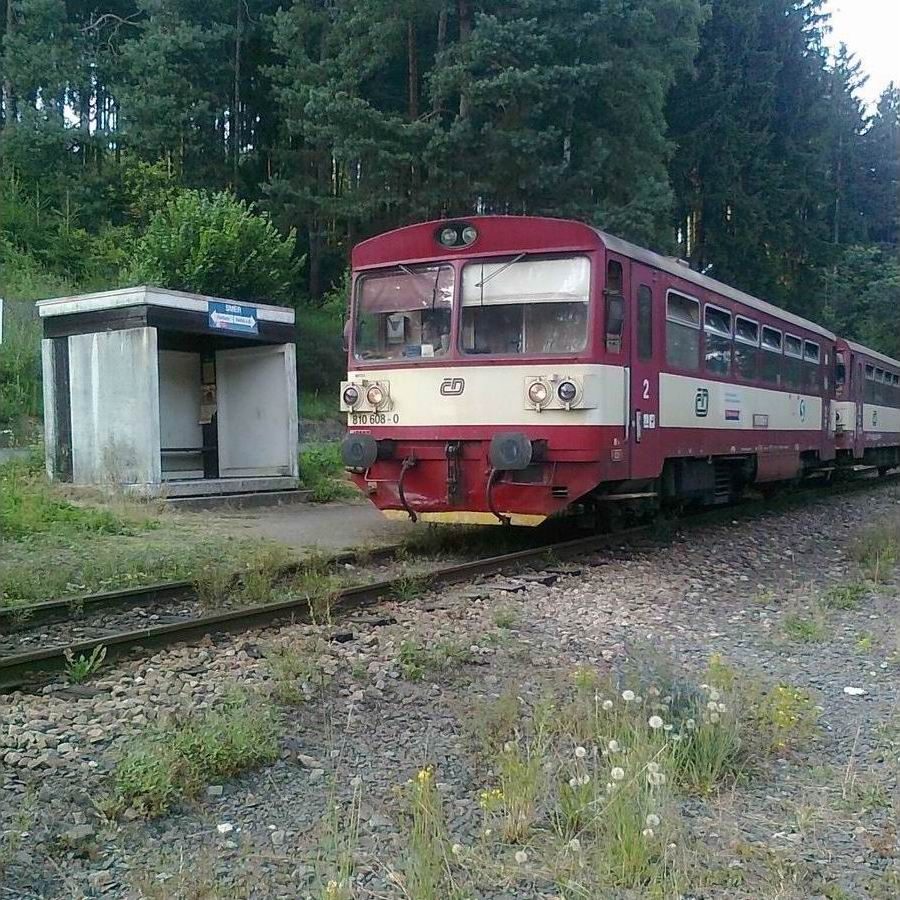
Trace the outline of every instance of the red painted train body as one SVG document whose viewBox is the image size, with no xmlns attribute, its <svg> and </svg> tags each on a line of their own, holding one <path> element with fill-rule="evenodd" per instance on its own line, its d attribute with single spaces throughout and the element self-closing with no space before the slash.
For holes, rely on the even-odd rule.
<svg viewBox="0 0 900 900">
<path fill-rule="evenodd" d="M 348 379 L 341 388 L 341 404 L 349 419 L 342 455 L 357 484 L 384 513 L 429 521 L 535 524 L 574 505 L 668 501 L 727 502 L 746 484 L 770 485 L 853 461 L 885 468 L 900 463 L 900 363 L 838 337 L 826 329 L 696 272 L 677 260 L 656 254 L 576 222 L 528 217 L 477 217 L 409 226 L 366 241 L 354 248 Z"/>
</svg>

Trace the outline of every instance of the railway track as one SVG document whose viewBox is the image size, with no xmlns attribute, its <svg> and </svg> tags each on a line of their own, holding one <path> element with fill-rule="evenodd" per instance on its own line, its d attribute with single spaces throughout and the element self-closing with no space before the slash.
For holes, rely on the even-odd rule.
<svg viewBox="0 0 900 900">
<path fill-rule="evenodd" d="M 208 634 L 240 631 L 288 621 L 310 622 L 310 596 L 305 594 L 266 604 L 207 612 L 202 609 L 189 582 L 174 582 L 0 611 L 0 633 L 4 633 L 3 624 L 28 615 L 36 616 L 37 623 L 28 619 L 29 627 L 65 622 L 72 628 L 71 611 L 109 611 L 142 607 L 149 623 L 142 627 L 94 634 L 87 637 L 14 652 L 5 651 L 0 642 L 0 691 L 14 690 L 66 665 L 67 654 L 88 655 L 98 647 L 105 647 L 109 658 L 126 652 L 157 648 Z M 660 534 L 658 522 L 652 524 L 548 544 L 433 569 L 422 579 L 431 587 L 453 584 L 538 564 L 566 560 Z M 827 498 L 897 482 L 899 473 L 885 479 L 852 481 L 827 489 L 815 488 L 803 490 L 776 504 L 752 501 L 739 505 L 701 511 L 678 520 L 675 527 L 680 530 L 721 522 L 725 518 L 749 518 L 760 513 L 774 513 L 808 499 L 810 494 L 822 494 Z M 343 616 L 396 596 L 399 581 L 409 575 L 338 589 L 330 599 L 329 614 Z M 353 553 L 334 558 L 335 563 L 354 559 Z M 161 616 L 147 611 L 155 608 L 165 610 Z M 173 604 L 181 604 L 181 609 L 173 610 Z M 381 555 L 390 555 L 389 547 Z"/>
</svg>

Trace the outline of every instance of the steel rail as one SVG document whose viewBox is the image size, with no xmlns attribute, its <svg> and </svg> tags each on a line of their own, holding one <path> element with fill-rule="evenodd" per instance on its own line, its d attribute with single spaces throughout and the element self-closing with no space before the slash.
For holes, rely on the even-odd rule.
<svg viewBox="0 0 900 900">
<path fill-rule="evenodd" d="M 211 613 L 180 622 L 168 623 L 9 655 L 0 659 L 0 690 L 6 691 L 27 683 L 28 676 L 61 668 L 65 665 L 67 652 L 76 655 L 89 654 L 99 646 L 105 647 L 110 657 L 128 648 L 163 646 L 200 635 L 243 630 L 284 620 L 309 621 L 311 598 L 305 595 L 268 604 Z M 435 570 L 421 577 L 428 586 L 448 585 L 495 573 L 549 556 L 561 560 L 615 544 L 627 538 L 652 531 L 653 524 L 604 535 L 596 535 L 453 565 Z M 402 576 L 396 578 L 338 590 L 331 604 L 330 612 L 345 613 L 363 609 L 392 596 Z"/>
<path fill-rule="evenodd" d="M 241 631 L 286 620 L 309 622 L 311 597 L 303 595 L 268 604 L 216 612 L 178 622 L 169 623 L 13 654 L 0 658 L 0 691 L 8 691 L 25 685 L 37 675 L 64 667 L 67 654 L 89 654 L 97 647 L 105 647 L 110 658 L 129 649 L 166 646 L 200 635 Z M 652 534 L 658 530 L 658 522 L 614 532 L 544 545 L 437 569 L 421 577 L 430 586 L 447 585 L 498 572 L 549 557 L 562 560 L 609 547 L 639 536 Z M 339 590 L 335 595 L 330 606 L 330 612 L 345 613 L 366 608 L 392 596 L 398 583 L 407 575 Z M 680 528 L 716 524 L 727 518 L 749 518 L 760 512 L 778 514 L 780 505 L 759 501 L 751 501 L 737 506 L 716 507 L 679 519 L 674 524 Z M 896 480 L 900 474 L 888 478 L 849 482 L 827 492 L 825 498 L 846 493 L 854 488 L 880 486 Z M 805 496 L 803 492 L 785 498 L 784 506 L 793 506 Z M 171 585 L 156 585 L 141 591 L 162 590 Z M 172 589 L 183 589 L 187 583 L 172 583 Z M 71 601 L 57 601 L 64 606 Z"/>
<path fill-rule="evenodd" d="M 73 618 L 73 614 L 90 613 L 105 610 L 125 609 L 146 604 L 196 599 L 195 585 L 189 581 L 170 581 L 91 594 L 79 595 L 39 602 L 0 607 L 0 635 L 7 628 L 11 629 L 22 624 L 30 628 L 40 625 L 54 624 Z M 359 561 L 361 554 L 350 551 L 327 557 L 327 565 L 335 566 Z M 384 546 L 365 554 L 371 559 L 389 558 L 397 553 L 398 546 Z M 283 566 L 279 574 L 286 577 L 304 569 L 303 560 Z"/>
</svg>

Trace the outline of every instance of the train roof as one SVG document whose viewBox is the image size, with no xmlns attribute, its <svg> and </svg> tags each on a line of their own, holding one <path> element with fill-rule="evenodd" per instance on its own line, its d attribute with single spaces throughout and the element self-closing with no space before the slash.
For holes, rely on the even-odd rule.
<svg viewBox="0 0 900 900">
<path fill-rule="evenodd" d="M 816 333 L 828 339 L 835 340 L 837 336 L 822 326 L 787 311 L 694 270 L 673 257 L 664 256 L 631 243 L 599 230 L 595 229 L 606 247 L 612 251 L 639 261 L 647 265 L 664 271 L 761 312 Z"/>
<path fill-rule="evenodd" d="M 896 368 L 900 368 L 900 362 L 886 355 L 850 340 L 844 340 L 849 348 L 855 352 L 872 358 L 873 359 L 892 366 Z"/>
</svg>

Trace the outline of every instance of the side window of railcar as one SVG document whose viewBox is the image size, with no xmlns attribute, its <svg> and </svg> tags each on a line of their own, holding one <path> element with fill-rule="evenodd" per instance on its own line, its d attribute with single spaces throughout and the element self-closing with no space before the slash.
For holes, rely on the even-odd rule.
<svg viewBox="0 0 900 900">
<path fill-rule="evenodd" d="M 741 378 L 747 380 L 755 380 L 758 376 L 758 366 L 760 334 L 760 329 L 758 323 L 740 316 L 736 316 L 735 324 L 734 363 L 737 375 Z"/>
<path fill-rule="evenodd" d="M 710 373 L 724 376 L 728 376 L 731 371 L 732 335 L 732 317 L 730 312 L 707 304 L 704 311 L 705 355 L 705 368 Z"/>
<path fill-rule="evenodd" d="M 876 367 L 875 372 L 875 403 L 882 405 L 885 403 L 884 379 L 885 374 L 883 369 Z"/>
<path fill-rule="evenodd" d="M 653 301 L 651 288 L 644 284 L 640 284 L 638 292 L 637 312 L 638 330 L 637 341 L 639 359 L 643 361 L 650 360 L 653 354 Z"/>
<path fill-rule="evenodd" d="M 782 334 L 779 330 L 763 325 L 762 332 L 762 347 L 764 351 L 761 355 L 761 376 L 763 380 L 771 384 L 779 384 L 781 375 Z"/>
<path fill-rule="evenodd" d="M 622 264 L 615 260 L 609 260 L 607 267 L 607 271 L 605 295 L 605 344 L 607 352 L 616 353 L 620 352 L 622 348 L 622 336 L 624 328 L 625 308 L 623 273 Z"/>
<path fill-rule="evenodd" d="M 670 366 L 691 371 L 699 370 L 700 332 L 700 305 L 699 301 L 670 290 L 667 295 L 666 324 L 666 354 L 667 362 Z"/>
<path fill-rule="evenodd" d="M 783 385 L 792 390 L 799 390 L 803 384 L 802 362 L 803 356 L 803 343 L 801 339 L 793 335 L 785 334 L 784 339 Z"/>
<path fill-rule="evenodd" d="M 804 341 L 804 362 L 803 366 L 804 374 L 804 382 L 803 387 L 808 390 L 814 392 L 818 392 L 822 387 L 820 368 L 821 356 L 821 351 L 818 344 L 810 341 Z"/>
<path fill-rule="evenodd" d="M 875 376 L 875 369 L 874 365 L 866 364 L 865 369 L 864 403 L 876 403 Z"/>
</svg>

